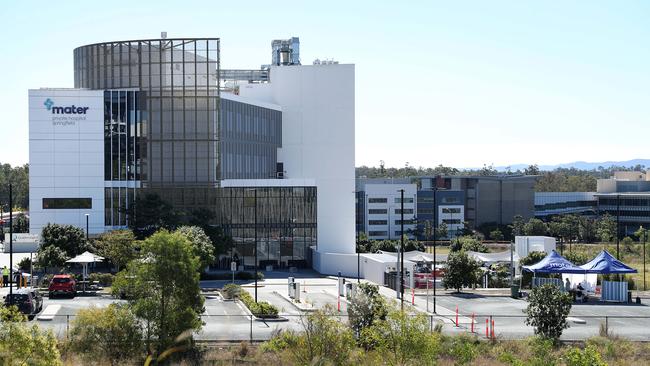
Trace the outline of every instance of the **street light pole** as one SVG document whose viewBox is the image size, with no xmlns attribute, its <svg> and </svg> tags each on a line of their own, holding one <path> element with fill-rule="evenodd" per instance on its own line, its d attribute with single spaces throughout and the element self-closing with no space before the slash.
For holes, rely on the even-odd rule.
<svg viewBox="0 0 650 366">
<path fill-rule="evenodd" d="M 437 256 L 436 258 L 437 235 L 437 224 L 438 226 L 437 217 L 437 210 L 436 201 L 437 189 L 437 185 L 434 185 L 433 194 L 433 211 L 434 219 L 433 217 L 434 222 L 433 231 L 433 313 L 436 314 L 436 281 L 437 279 L 436 268 Z"/>
<path fill-rule="evenodd" d="M 257 282 L 258 264 L 258 248 L 257 225 L 257 188 L 254 191 L 254 234 L 255 242 L 254 255 L 255 261 L 254 268 L 255 290 L 255 302 L 258 303 L 258 286 Z"/>
<path fill-rule="evenodd" d="M 644 291 L 646 291 L 646 247 L 647 235 L 647 231 L 645 230 L 643 230 L 644 239 L 643 242 L 643 275 Z M 641 227 L 642 229 L 644 228 L 642 227 Z"/>
<path fill-rule="evenodd" d="M 9 261 L 10 259 L 9 274 L 9 293 L 10 297 L 9 306 L 13 305 L 13 289 L 12 291 L 13 285 L 13 197 L 12 184 L 9 184 L 9 207 L 10 219 L 9 223 L 10 237 L 9 241 L 10 243 L 10 254 Z"/>
<path fill-rule="evenodd" d="M 88 244 L 89 240 L 89 214 L 85 214 L 86 222 L 86 244 Z"/>
<path fill-rule="evenodd" d="M 401 266 L 400 277 L 400 291 L 401 309 L 403 312 L 404 302 L 404 189 L 400 189 L 401 205 L 401 217 L 400 226 L 401 230 L 400 234 L 401 246 L 400 245 L 401 251 L 401 257 L 400 259 L 401 263 L 400 268 Z"/>
<path fill-rule="evenodd" d="M 616 232 L 616 239 L 617 257 L 620 261 L 619 244 L 620 224 L 620 195 L 617 195 L 617 213 Z"/>
</svg>

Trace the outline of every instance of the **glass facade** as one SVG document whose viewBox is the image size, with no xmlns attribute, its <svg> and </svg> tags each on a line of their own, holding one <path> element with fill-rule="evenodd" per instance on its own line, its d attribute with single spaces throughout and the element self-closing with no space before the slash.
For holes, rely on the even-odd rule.
<svg viewBox="0 0 650 366">
<path fill-rule="evenodd" d="M 42 198 L 42 208 L 45 209 L 92 209 L 92 198 Z"/>
<path fill-rule="evenodd" d="M 211 188 L 184 187 L 186 188 L 155 188 L 148 190 L 156 193 L 164 200 L 171 203 L 178 209 L 189 211 L 196 209 L 206 209 L 215 213 L 213 224 L 221 227 L 233 240 L 233 247 L 228 250 L 229 254 L 217 259 L 219 264 L 223 269 L 230 268 L 231 255 L 240 264 L 249 268 L 254 266 L 254 257 L 255 239 L 257 235 L 257 255 L 260 268 L 270 265 L 280 268 L 295 266 L 301 267 L 310 266 L 311 255 L 310 248 L 317 245 L 316 187 L 233 187 Z"/>
<path fill-rule="evenodd" d="M 147 115 L 143 101 L 142 93 L 134 90 L 105 90 L 104 95 L 104 148 L 105 210 L 104 221 L 106 226 L 128 226 L 127 217 L 123 212 L 135 199 L 136 189 L 141 179 L 141 137 L 142 122 L 146 121 Z"/>
<path fill-rule="evenodd" d="M 147 111 L 147 117 L 141 123 L 140 167 L 139 172 L 143 187 L 157 187 L 187 185 L 216 187 L 219 177 L 219 81 L 219 39 L 213 38 L 198 39 L 169 39 L 114 42 L 95 44 L 77 48 L 74 52 L 75 88 L 106 89 L 134 89 L 143 92 L 142 109 Z"/>
</svg>

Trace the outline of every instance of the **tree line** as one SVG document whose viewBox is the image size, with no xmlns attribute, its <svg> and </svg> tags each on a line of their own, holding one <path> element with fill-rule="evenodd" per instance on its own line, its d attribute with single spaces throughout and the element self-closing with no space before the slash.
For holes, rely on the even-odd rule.
<svg viewBox="0 0 650 366">
<path fill-rule="evenodd" d="M 421 176 L 435 176 L 439 175 L 454 176 L 463 176 L 476 175 L 480 176 L 497 175 L 534 175 L 538 176 L 535 186 L 535 192 L 591 192 L 596 191 L 596 184 L 597 180 L 611 177 L 615 171 L 645 171 L 645 166 L 639 164 L 627 167 L 614 165 L 607 167 L 600 166 L 591 170 L 584 170 L 573 168 L 557 168 L 551 171 L 543 171 L 535 164 L 523 169 L 511 170 L 507 168 L 499 170 L 490 165 L 485 165 L 480 169 L 461 169 L 440 165 L 434 168 L 426 167 L 414 167 L 406 163 L 404 167 L 386 167 L 382 160 L 378 167 L 361 166 L 356 168 L 356 178 L 411 178 Z"/>
<path fill-rule="evenodd" d="M 29 168 L 28 164 L 13 167 L 9 164 L 0 164 L 0 209 L 4 212 L 9 211 L 9 184 L 13 184 L 13 206 L 17 209 L 28 209 L 29 205 Z"/>
</svg>

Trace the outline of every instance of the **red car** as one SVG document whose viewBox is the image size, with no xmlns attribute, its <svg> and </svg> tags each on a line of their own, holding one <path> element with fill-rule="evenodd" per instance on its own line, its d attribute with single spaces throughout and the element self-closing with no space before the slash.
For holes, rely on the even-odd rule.
<svg viewBox="0 0 650 366">
<path fill-rule="evenodd" d="M 76 294 L 76 282 L 73 276 L 64 274 L 59 275 L 54 275 L 49 285 L 49 299 L 53 298 L 55 295 L 62 294 L 68 295 L 74 298 Z"/>
</svg>

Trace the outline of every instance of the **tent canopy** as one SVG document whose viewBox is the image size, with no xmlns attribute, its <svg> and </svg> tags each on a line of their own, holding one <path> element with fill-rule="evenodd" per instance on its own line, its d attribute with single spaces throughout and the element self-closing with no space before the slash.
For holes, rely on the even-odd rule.
<svg viewBox="0 0 650 366">
<path fill-rule="evenodd" d="M 509 263 L 511 260 L 511 252 L 507 251 L 494 253 L 485 253 L 470 251 L 468 251 L 467 254 L 475 259 L 488 264 L 497 263 Z M 519 262 L 519 256 L 513 252 L 512 254 L 512 258 L 514 262 Z"/>
<path fill-rule="evenodd" d="M 533 265 L 523 266 L 523 270 L 535 273 L 586 273 L 586 269 L 576 266 L 554 250 L 539 262 Z"/>
<path fill-rule="evenodd" d="M 630 267 L 621 262 L 613 256 L 607 251 L 603 250 L 593 259 L 589 262 L 581 266 L 587 273 L 606 274 L 616 274 L 637 273 L 637 270 Z"/>
<path fill-rule="evenodd" d="M 85 251 L 85 252 L 73 258 L 66 261 L 66 262 L 71 263 L 89 263 L 100 262 L 104 260 L 104 258 L 100 256 L 94 254 L 87 251 Z"/>
</svg>

